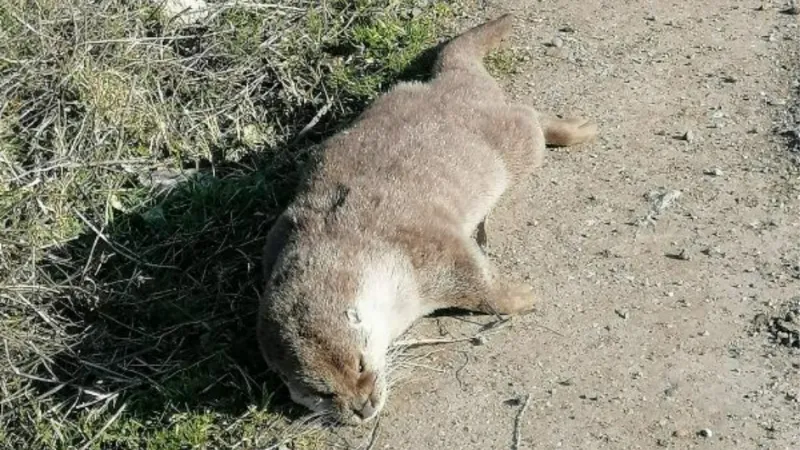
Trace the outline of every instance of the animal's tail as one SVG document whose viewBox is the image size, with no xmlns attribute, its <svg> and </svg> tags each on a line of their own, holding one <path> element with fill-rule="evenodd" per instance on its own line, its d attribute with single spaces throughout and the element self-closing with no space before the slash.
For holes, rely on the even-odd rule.
<svg viewBox="0 0 800 450">
<path fill-rule="evenodd" d="M 452 70 L 483 71 L 483 58 L 489 51 L 501 46 L 512 32 L 513 15 L 506 14 L 500 17 L 473 28 L 454 38 L 444 46 L 439 55 L 435 68 L 435 73 L 440 73 Z"/>
</svg>

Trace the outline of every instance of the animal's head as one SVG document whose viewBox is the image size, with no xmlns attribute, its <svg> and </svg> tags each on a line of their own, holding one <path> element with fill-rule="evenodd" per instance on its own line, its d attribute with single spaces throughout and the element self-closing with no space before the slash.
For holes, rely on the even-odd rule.
<svg viewBox="0 0 800 450">
<path fill-rule="evenodd" d="M 393 295 L 392 286 L 374 277 L 365 276 L 357 257 L 342 246 L 323 242 L 303 243 L 283 241 L 277 254 L 272 252 L 278 230 L 270 237 L 265 254 L 267 284 L 261 300 L 258 321 L 258 337 L 261 350 L 270 368 L 276 372 L 288 387 L 293 401 L 344 424 L 357 424 L 375 417 L 384 405 L 387 393 L 387 351 L 390 341 L 388 324 L 383 322 L 387 315 L 375 308 L 384 299 Z M 278 223 L 276 227 L 292 225 Z"/>
<path fill-rule="evenodd" d="M 314 411 L 346 424 L 357 424 L 373 418 L 382 408 L 386 399 L 387 385 L 386 377 L 387 371 L 385 358 L 380 354 L 372 354 L 367 337 L 351 324 L 358 318 L 343 313 L 341 319 L 336 317 L 324 318 L 311 311 L 294 311 L 291 319 L 275 312 L 268 304 L 271 300 L 266 300 L 267 306 L 262 308 L 259 319 L 259 341 L 262 352 L 268 364 L 280 377 L 288 387 L 292 400 Z"/>
</svg>

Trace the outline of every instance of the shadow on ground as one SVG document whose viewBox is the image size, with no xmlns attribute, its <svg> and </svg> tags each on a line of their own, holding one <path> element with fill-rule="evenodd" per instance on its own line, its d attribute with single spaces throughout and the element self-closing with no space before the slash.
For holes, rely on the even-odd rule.
<svg viewBox="0 0 800 450">
<path fill-rule="evenodd" d="M 44 269 L 56 284 L 69 286 L 60 302 L 81 339 L 51 362 L 40 376 L 49 381 L 41 386 L 76 411 L 106 401 L 114 410 L 124 403 L 126 414 L 141 421 L 164 420 L 173 413 L 208 411 L 237 416 L 253 405 L 293 418 L 306 412 L 293 407 L 277 378 L 268 372 L 255 341 L 255 315 L 262 278 L 260 261 L 261 247 L 272 222 L 292 198 L 304 165 L 316 144 L 354 118 L 350 117 L 336 122 L 321 120 L 300 144 L 284 149 L 265 149 L 234 163 L 213 164 L 213 169 L 202 169 L 164 194 L 152 196 L 143 208 L 114 217 L 110 227 L 102 230 L 87 222 L 87 233 L 59 250 Z M 430 71 L 438 46 L 422 53 L 399 79 L 424 79 Z M 138 175 L 131 178 L 131 187 L 137 186 Z"/>
</svg>

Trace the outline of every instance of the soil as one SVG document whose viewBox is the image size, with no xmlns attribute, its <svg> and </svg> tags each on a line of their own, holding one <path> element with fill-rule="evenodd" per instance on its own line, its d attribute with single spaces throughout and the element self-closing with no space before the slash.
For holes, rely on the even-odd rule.
<svg viewBox="0 0 800 450">
<path fill-rule="evenodd" d="M 405 380 L 393 389 L 372 446 L 377 449 L 596 449 L 696 448 L 701 449 L 800 449 L 800 338 L 791 330 L 800 330 L 800 174 L 791 149 L 800 127 L 791 114 L 798 85 L 798 15 L 792 15 L 783 2 L 708 0 L 702 2 L 505 0 L 491 2 L 464 27 L 510 11 L 518 16 L 514 46 L 530 56 L 506 82 L 512 97 L 546 112 L 589 117 L 599 122 L 601 136 L 596 142 L 567 150 L 552 149 L 539 173 L 507 194 L 487 223 L 488 252 L 508 272 L 533 284 L 541 299 L 535 313 L 513 319 L 480 339 L 412 350 L 415 359 L 404 364 Z M 447 316 L 422 319 L 407 338 L 461 337 L 474 335 L 493 317 Z M 366 426 L 355 440 L 365 447 L 371 431 Z"/>
</svg>

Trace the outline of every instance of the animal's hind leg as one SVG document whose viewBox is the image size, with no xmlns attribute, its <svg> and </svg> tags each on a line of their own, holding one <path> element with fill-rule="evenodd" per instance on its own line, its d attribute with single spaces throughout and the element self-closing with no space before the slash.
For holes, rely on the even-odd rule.
<svg viewBox="0 0 800 450">
<path fill-rule="evenodd" d="M 553 146 L 570 146 L 586 142 L 594 138 L 598 134 L 598 129 L 596 124 L 587 119 L 577 117 L 573 118 L 562 119 L 550 116 L 540 116 L 540 120 L 546 143 Z"/>
<path fill-rule="evenodd" d="M 532 288 L 526 284 L 514 282 L 501 275 L 473 240 L 459 237 L 460 245 L 453 245 L 446 253 L 447 262 L 444 277 L 448 283 L 436 283 L 435 294 L 439 308 L 457 308 L 492 314 L 510 314 L 521 313 L 531 310 L 535 302 L 535 298 Z"/>
</svg>

